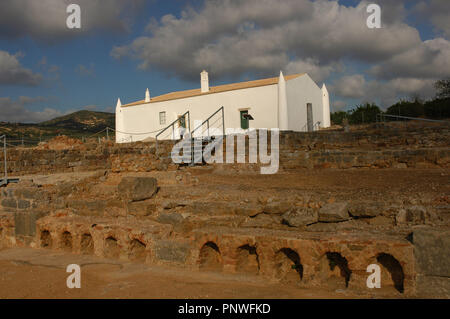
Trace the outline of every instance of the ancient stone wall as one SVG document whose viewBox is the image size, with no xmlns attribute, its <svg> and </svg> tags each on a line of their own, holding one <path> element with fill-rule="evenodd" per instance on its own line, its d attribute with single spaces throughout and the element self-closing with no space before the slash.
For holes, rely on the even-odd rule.
<svg viewBox="0 0 450 319">
<path fill-rule="evenodd" d="M 326 287 L 333 290 L 349 288 L 353 291 L 366 291 L 367 266 L 374 263 L 381 265 L 383 288 L 371 293 L 393 296 L 448 296 L 450 292 L 448 265 L 448 228 L 438 212 L 433 212 L 432 207 L 408 205 L 396 208 L 389 203 L 332 201 L 326 203 L 287 194 L 269 201 L 241 202 L 227 191 L 228 201 L 220 202 L 199 185 L 190 188 L 165 185 L 162 191 L 154 177 L 123 176 L 105 170 L 89 174 L 74 181 L 59 181 L 48 184 L 33 180 L 24 180 L 0 189 L 0 248 L 23 246 L 41 249 L 51 249 L 150 264 L 180 266 L 200 270 L 222 271 L 226 273 L 247 273 L 304 287 Z M 172 172 L 160 172 L 166 175 Z"/>
<path fill-rule="evenodd" d="M 29 148 L 8 148 L 7 153 L 7 162 L 8 174 L 11 176 L 18 176 L 32 174 L 65 173 L 69 172 L 92 171 L 100 169 L 111 169 L 118 172 L 123 171 L 136 171 L 167 170 L 169 163 L 169 153 L 172 147 L 173 143 L 169 141 L 159 142 L 158 157 L 155 153 L 155 147 L 154 143 L 115 144 L 111 142 L 105 142 L 97 144 L 92 143 L 83 145 L 85 147 L 61 150 Z M 4 165 L 2 156 L 0 163 L 0 168 Z"/>
<path fill-rule="evenodd" d="M 412 167 L 419 168 L 446 167 L 450 166 L 449 129 L 437 127 L 411 130 L 379 130 L 351 132 L 327 131 L 312 133 L 284 132 L 280 134 L 280 169 L 315 168 L 401 168 Z M 41 174 L 63 172 L 89 171 L 100 169 L 110 169 L 114 172 L 142 172 L 156 170 L 173 170 L 177 168 L 170 158 L 170 152 L 175 142 L 169 141 L 159 142 L 158 153 L 154 143 L 115 144 L 111 142 L 105 142 L 97 144 L 88 143 L 79 148 L 60 150 L 24 148 L 8 149 L 7 158 L 9 175 L 17 176 L 31 174 Z M 226 143 L 224 143 L 224 156 L 226 156 Z M 245 163 L 249 163 L 247 154 Z M 248 137 L 246 144 L 248 153 Z M 4 163 L 0 161 L 0 168 Z"/>
</svg>

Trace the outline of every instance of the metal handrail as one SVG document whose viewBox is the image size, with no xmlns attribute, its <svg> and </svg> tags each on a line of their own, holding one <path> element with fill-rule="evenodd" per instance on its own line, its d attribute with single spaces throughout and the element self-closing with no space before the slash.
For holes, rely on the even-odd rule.
<svg viewBox="0 0 450 319">
<path fill-rule="evenodd" d="M 207 124 L 208 138 L 210 137 L 209 132 L 209 120 L 221 111 L 222 113 L 222 124 L 223 136 L 225 136 L 225 132 L 224 113 L 224 107 L 222 106 L 205 120 L 198 126 L 192 130 L 190 135 L 191 137 L 191 159 L 190 166 L 194 166 L 195 164 L 195 150 L 194 143 L 192 143 L 192 141 L 195 137 L 194 136 L 195 131 L 197 131 L 200 127 L 201 129 L 206 122 Z M 203 136 L 203 130 L 201 133 L 202 133 Z"/>
<path fill-rule="evenodd" d="M 317 121 L 313 126 L 313 132 L 314 130 L 314 129 L 317 125 L 318 131 L 320 127 L 319 127 L 321 123 L 321 121 Z"/>
<path fill-rule="evenodd" d="M 300 130 L 300 132 L 310 132 L 307 129 L 307 124 L 309 123 L 305 123 L 305 124 Z M 314 130 L 314 129 L 317 125 L 318 129 L 320 124 L 321 124 L 321 121 L 317 121 L 314 125 L 313 123 L 313 132 Z"/>
<path fill-rule="evenodd" d="M 4 161 L 4 178 L 0 185 L 7 184 L 8 182 L 7 165 L 6 142 L 6 135 L 2 135 L 1 137 L 0 135 L 0 139 L 3 139 L 4 144 L 3 142 Z"/>
<path fill-rule="evenodd" d="M 299 130 L 302 132 L 307 132 L 307 123 L 305 123 L 305 125 Z"/>
<path fill-rule="evenodd" d="M 190 128 L 190 112 L 188 111 L 186 112 L 180 116 L 181 117 L 177 119 L 170 124 L 158 133 L 155 137 L 155 147 L 157 151 L 158 145 L 158 136 L 159 136 L 163 133 L 169 128 L 172 127 L 174 133 L 174 126 L 178 121 L 179 123 L 180 118 L 182 118 L 186 116 L 184 115 L 188 115 L 188 128 L 190 133 L 191 133 Z"/>
<path fill-rule="evenodd" d="M 450 121 L 440 120 L 427 119 L 421 118 L 411 117 L 396 115 L 383 114 L 378 113 L 376 116 L 377 122 L 379 117 L 381 119 L 380 121 L 384 119 L 384 117 L 397 118 L 402 119 L 415 120 L 432 122 L 443 123 L 450 123 Z"/>
<path fill-rule="evenodd" d="M 191 137 L 194 137 L 194 132 L 198 129 L 202 127 L 206 122 L 207 124 L 208 138 L 209 136 L 209 120 L 214 116 L 220 111 L 222 111 L 222 122 L 223 136 L 225 136 L 224 116 L 224 107 L 222 106 L 210 116 L 205 120 L 198 126 L 191 131 Z"/>
</svg>

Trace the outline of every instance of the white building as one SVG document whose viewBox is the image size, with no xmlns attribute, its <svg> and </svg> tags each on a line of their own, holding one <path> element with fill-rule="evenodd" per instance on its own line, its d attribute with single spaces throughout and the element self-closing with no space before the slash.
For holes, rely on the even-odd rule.
<svg viewBox="0 0 450 319">
<path fill-rule="evenodd" d="M 223 106 L 224 122 L 225 128 L 241 128 L 245 130 L 249 128 L 279 128 L 280 130 L 307 131 L 307 104 L 312 104 L 312 117 L 309 122 L 313 129 L 330 127 L 329 94 L 324 84 L 321 89 L 306 73 L 283 76 L 281 71 L 279 77 L 223 85 L 213 87 L 209 86 L 208 73 L 204 70 L 201 74 L 201 88 L 190 90 L 174 92 L 150 98 L 150 93 L 147 88 L 144 100 L 124 105 L 118 100 L 116 108 L 116 143 L 140 141 L 150 138 L 155 138 L 157 134 L 174 122 L 174 125 L 167 129 L 159 135 L 158 139 L 180 138 L 179 130 L 183 125 L 188 130 L 192 130 Z M 210 129 L 216 128 L 222 131 L 222 115 L 221 111 L 209 120 Z M 189 110 L 189 116 L 185 115 L 184 120 L 179 118 Z M 201 131 L 205 134 L 207 123 L 202 129 L 196 132 Z"/>
</svg>

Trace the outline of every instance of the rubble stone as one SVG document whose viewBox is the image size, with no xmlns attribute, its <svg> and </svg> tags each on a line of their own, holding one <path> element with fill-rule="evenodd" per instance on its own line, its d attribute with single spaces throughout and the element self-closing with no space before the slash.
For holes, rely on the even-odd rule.
<svg viewBox="0 0 450 319">
<path fill-rule="evenodd" d="M 334 203 L 329 203 L 322 207 L 319 211 L 319 221 L 322 222 L 338 222 L 345 221 L 350 219 L 350 217 L 348 213 L 348 203 L 346 202 L 336 202 Z"/>
<path fill-rule="evenodd" d="M 315 223 L 319 221 L 319 215 L 317 209 L 305 208 L 296 208 L 282 215 L 283 223 L 284 223 L 292 227 L 296 227 L 305 226 Z"/>
<path fill-rule="evenodd" d="M 123 198 L 128 199 L 132 201 L 139 201 L 148 199 L 152 197 L 156 193 L 157 189 L 157 180 L 152 177 L 123 177 L 118 187 L 119 195 Z"/>
</svg>

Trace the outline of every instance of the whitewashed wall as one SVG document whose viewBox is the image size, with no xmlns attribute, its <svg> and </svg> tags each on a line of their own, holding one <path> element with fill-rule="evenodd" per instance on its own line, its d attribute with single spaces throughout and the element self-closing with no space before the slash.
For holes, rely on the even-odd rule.
<svg viewBox="0 0 450 319">
<path fill-rule="evenodd" d="M 326 88 L 325 84 L 323 84 L 322 89 L 323 108 L 324 118 L 324 123 L 323 127 L 327 128 L 331 126 L 330 106 L 329 95 L 327 88 Z"/>
<path fill-rule="evenodd" d="M 222 106 L 224 106 L 225 114 L 225 128 L 240 128 L 240 109 L 248 108 L 250 113 L 255 120 L 249 122 L 250 128 L 274 128 L 278 127 L 277 107 L 278 99 L 277 84 L 273 85 L 243 89 L 211 94 L 205 94 L 198 96 L 174 100 L 150 103 L 140 105 L 121 108 L 122 112 L 116 114 L 123 115 L 123 128 L 119 131 L 130 133 L 154 132 L 145 135 L 130 134 L 117 134 L 117 142 L 141 141 L 149 137 L 155 137 L 157 133 L 156 131 L 164 128 L 189 109 L 191 117 L 191 129 L 193 129 L 196 119 L 200 123 Z M 159 112 L 166 111 L 166 124 L 162 125 L 159 124 Z M 171 130 L 168 130 L 160 136 L 163 139 L 171 138 Z M 215 124 L 211 123 L 212 127 L 222 128 L 220 119 Z M 221 117 L 220 113 L 211 120 L 213 122 Z"/>
<path fill-rule="evenodd" d="M 121 132 L 116 132 L 116 143 L 140 141 L 150 137 L 154 138 L 159 131 L 167 126 L 185 112 L 189 110 L 191 118 L 191 130 L 202 122 L 222 106 L 224 106 L 225 116 L 225 127 L 235 129 L 240 128 L 240 109 L 247 109 L 255 120 L 249 122 L 250 128 L 278 128 L 278 84 L 235 90 L 167 101 L 149 103 L 127 107 L 117 107 L 116 112 L 116 126 L 118 122 L 120 126 L 115 128 Z M 286 82 L 286 91 L 288 111 L 288 130 L 300 131 L 305 129 L 306 121 L 306 103 L 313 103 L 313 117 L 314 123 L 321 122 L 321 127 L 327 126 L 326 108 L 324 105 L 323 92 L 309 76 L 306 74 Z M 217 114 L 211 121 L 211 127 L 222 129 L 221 114 Z M 169 139 L 173 137 L 172 130 L 169 129 L 158 138 L 160 139 Z M 166 111 L 166 123 L 160 126 L 159 113 Z M 179 131 L 175 133 L 175 138 L 179 138 Z"/>
<path fill-rule="evenodd" d="M 298 131 L 305 130 L 305 126 L 307 122 L 307 103 L 312 103 L 314 124 L 319 121 L 324 124 L 322 91 L 312 79 L 306 74 L 297 78 L 287 81 L 286 90 L 287 88 L 287 99 L 289 118 L 289 130 Z"/>
</svg>

